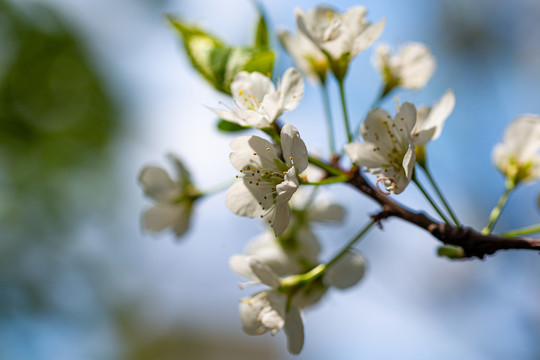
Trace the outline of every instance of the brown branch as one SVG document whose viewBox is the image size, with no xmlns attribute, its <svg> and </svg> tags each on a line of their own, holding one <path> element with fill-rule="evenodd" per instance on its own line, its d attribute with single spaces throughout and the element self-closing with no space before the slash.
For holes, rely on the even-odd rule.
<svg viewBox="0 0 540 360">
<path fill-rule="evenodd" d="M 464 251 L 464 257 L 470 258 L 475 257 L 482 259 L 486 255 L 490 255 L 500 250 L 519 249 L 535 250 L 540 251 L 540 239 L 522 237 L 510 238 L 506 238 L 495 235 L 483 235 L 474 229 L 468 228 L 455 227 L 435 220 L 423 213 L 414 212 L 375 190 L 358 171 L 358 168 L 353 168 L 349 174 L 350 178 L 349 183 L 356 188 L 381 205 L 382 211 L 371 217 L 380 224 L 382 220 L 392 217 L 397 217 L 426 230 L 437 239 L 444 243 L 462 247 Z"/>
</svg>

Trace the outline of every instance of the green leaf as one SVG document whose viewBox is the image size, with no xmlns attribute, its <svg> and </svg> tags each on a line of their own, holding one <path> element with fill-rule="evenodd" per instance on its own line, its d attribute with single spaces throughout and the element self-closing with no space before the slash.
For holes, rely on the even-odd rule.
<svg viewBox="0 0 540 360">
<path fill-rule="evenodd" d="M 264 14 L 261 13 L 259 20 L 257 24 L 254 44 L 255 48 L 259 48 L 264 50 L 268 50 L 270 44 L 268 28 Z"/>
<path fill-rule="evenodd" d="M 240 125 L 223 119 L 219 119 L 216 125 L 217 129 L 223 132 L 229 133 L 233 132 L 237 132 L 249 129 L 249 127 L 245 127 Z"/>
<path fill-rule="evenodd" d="M 257 28 L 257 36 L 264 40 L 261 46 L 253 47 L 229 46 L 218 39 L 193 25 L 189 25 L 169 15 L 168 20 L 181 36 L 183 41 L 184 47 L 192 65 L 215 89 L 231 96 L 230 90 L 230 86 L 236 74 L 241 71 L 253 72 L 256 71 L 265 74 L 269 74 L 272 72 L 274 60 L 274 54 L 271 50 L 267 49 L 268 43 L 268 34 L 265 22 L 261 14 L 261 19 Z M 262 47 L 266 40 L 266 48 Z"/>
<path fill-rule="evenodd" d="M 171 24 L 178 32 L 182 37 L 185 50 L 194 68 L 209 82 L 218 90 L 230 95 L 230 88 L 222 86 L 226 67 L 231 50 L 222 42 L 216 38 L 200 29 L 195 26 L 189 25 L 169 15 L 168 19 Z"/>
<path fill-rule="evenodd" d="M 244 65 L 243 70 L 249 72 L 259 72 L 266 75 L 272 73 L 275 56 L 271 50 L 266 50 L 262 51 L 256 51 L 251 57 L 248 62 Z"/>
</svg>

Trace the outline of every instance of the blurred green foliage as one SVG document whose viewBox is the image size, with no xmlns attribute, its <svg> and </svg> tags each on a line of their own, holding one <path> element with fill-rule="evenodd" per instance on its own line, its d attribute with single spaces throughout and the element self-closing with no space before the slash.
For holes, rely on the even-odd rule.
<svg viewBox="0 0 540 360">
<path fill-rule="evenodd" d="M 92 212 L 92 200 L 99 197 L 99 193 L 110 172 L 109 148 L 119 124 L 115 106 L 106 93 L 101 79 L 93 68 L 79 40 L 60 18 L 48 8 L 0 1 L 0 261 L 0 319 L 18 312 L 22 314 L 52 310 L 51 288 L 57 285 L 67 263 L 66 251 L 73 243 L 72 233 L 82 220 L 82 211 Z"/>
<path fill-rule="evenodd" d="M 0 225 L 11 227 L 24 226 L 24 235 L 30 232 L 42 233 L 45 220 L 54 223 L 56 229 L 63 224 L 69 223 L 70 212 L 67 204 L 73 201 L 66 189 L 70 176 L 97 164 L 97 160 L 104 155 L 117 126 L 115 109 L 78 41 L 60 19 L 51 11 L 42 7 L 14 7 L 0 0 L 0 42 L 8 45 L 0 64 L 0 164 L 2 171 L 0 178 Z"/>
<path fill-rule="evenodd" d="M 237 73 L 241 71 L 266 73 L 271 75 L 273 67 L 275 55 L 269 47 L 269 34 L 264 16 L 261 13 L 256 27 L 253 46 L 231 46 L 214 36 L 194 25 L 189 24 L 172 16 L 168 16 L 168 20 L 182 38 L 186 53 L 192 65 L 202 77 L 208 81 L 214 88 L 230 96 L 230 85 Z"/>
</svg>

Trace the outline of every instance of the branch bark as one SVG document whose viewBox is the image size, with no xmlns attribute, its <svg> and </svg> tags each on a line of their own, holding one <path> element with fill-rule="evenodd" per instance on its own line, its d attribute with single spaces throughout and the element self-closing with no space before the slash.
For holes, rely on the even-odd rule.
<svg viewBox="0 0 540 360">
<path fill-rule="evenodd" d="M 380 224 L 385 219 L 392 217 L 396 217 L 413 224 L 428 231 L 431 235 L 444 243 L 462 247 L 464 251 L 464 257 L 469 258 L 476 257 L 482 259 L 487 255 L 491 255 L 500 250 L 521 249 L 540 251 L 540 239 L 522 237 L 510 238 L 506 238 L 495 235 L 483 235 L 479 232 L 471 228 L 456 227 L 439 222 L 435 220 L 423 213 L 415 212 L 396 202 L 384 195 L 380 193 L 369 184 L 357 168 L 353 168 L 350 174 L 349 184 L 356 188 L 381 205 L 382 210 L 371 217 Z"/>
</svg>

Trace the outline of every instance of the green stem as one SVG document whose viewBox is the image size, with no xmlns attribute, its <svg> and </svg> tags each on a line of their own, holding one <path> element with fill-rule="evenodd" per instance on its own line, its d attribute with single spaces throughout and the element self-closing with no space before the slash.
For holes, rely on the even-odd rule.
<svg viewBox="0 0 540 360">
<path fill-rule="evenodd" d="M 329 97 L 328 90 L 326 82 L 321 84 L 321 92 L 323 100 L 323 104 L 324 108 L 328 134 L 329 148 L 332 156 L 336 153 L 334 138 L 333 126 L 331 112 Z"/>
<path fill-rule="evenodd" d="M 434 190 L 452 219 L 454 223 L 457 227 L 460 227 L 460 223 L 452 209 L 435 181 L 427 167 L 427 165 L 423 166 L 421 166 L 429 181 Z"/>
<path fill-rule="evenodd" d="M 345 174 L 340 174 L 342 175 L 330 177 L 317 182 L 303 182 L 300 184 L 305 185 L 314 185 L 316 186 L 342 182 L 346 182 L 350 180 L 349 176 Z"/>
<path fill-rule="evenodd" d="M 375 223 L 374 221 L 370 221 L 355 237 L 350 240 L 340 252 L 333 257 L 330 261 L 325 264 L 326 268 L 330 267 L 333 264 L 337 261 L 345 254 L 349 251 L 351 247 L 365 235 L 371 228 Z"/>
<path fill-rule="evenodd" d="M 316 158 L 311 156 L 308 156 L 308 158 L 309 162 L 318 167 L 324 170 L 328 173 L 335 176 L 341 176 L 344 174 L 343 171 Z"/>
<path fill-rule="evenodd" d="M 507 177 L 505 184 L 505 189 L 498 202 L 496 206 L 492 210 L 489 217 L 488 222 L 481 232 L 482 234 L 486 235 L 490 234 L 499 218 L 511 192 L 515 188 L 516 184 L 514 178 Z"/>
<path fill-rule="evenodd" d="M 538 233 L 540 232 L 540 224 L 536 224 L 536 225 L 529 226 L 509 231 L 499 234 L 500 236 L 505 237 L 513 237 L 527 235 L 531 234 Z"/>
<path fill-rule="evenodd" d="M 346 244 L 344 248 L 327 263 L 325 264 L 320 264 L 315 267 L 308 272 L 303 274 L 292 275 L 282 279 L 281 284 L 281 288 L 282 292 L 287 293 L 288 289 L 293 288 L 306 283 L 313 281 L 324 274 L 327 269 L 349 251 L 351 247 L 365 235 L 368 231 L 375 223 L 374 221 L 370 221 L 359 233 Z"/>
<path fill-rule="evenodd" d="M 344 80 L 342 79 L 338 80 L 340 95 L 343 114 L 344 123 L 346 131 L 348 143 L 352 142 L 353 137 L 352 137 L 349 125 L 349 122 L 347 109 L 345 95 L 344 84 Z"/>
<path fill-rule="evenodd" d="M 421 192 L 431 205 L 435 211 L 436 211 L 446 224 L 450 224 L 450 222 L 442 212 L 423 187 L 418 180 L 416 176 L 416 171 L 413 175 L 412 179 L 413 181 Z"/>
</svg>

